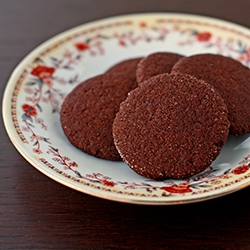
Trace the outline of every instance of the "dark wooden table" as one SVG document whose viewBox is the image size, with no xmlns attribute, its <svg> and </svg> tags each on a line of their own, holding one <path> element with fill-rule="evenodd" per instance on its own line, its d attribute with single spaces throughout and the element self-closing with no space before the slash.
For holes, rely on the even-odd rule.
<svg viewBox="0 0 250 250">
<path fill-rule="evenodd" d="M 229 195 L 211 200 L 193 204 L 173 206 L 148 206 L 125 204 L 102 199 L 83 194 L 61 185 L 45 176 L 28 163 L 17 151 L 9 140 L 2 122 L 0 129 L 1 146 L 0 151 L 0 249 L 205 249 L 250 249 L 250 187 Z M 41 1 L 27 0 L 0 0 L 0 90 L 2 95 L 8 79 L 13 69 L 25 55 L 38 45 L 52 36 L 77 25 L 109 16 L 140 12 L 180 12 L 206 15 L 232 21 L 250 28 L 250 20 L 249 16 L 250 4 L 249 0 L 211 0 L 207 1 L 195 0 L 132 0 L 59 0 L 45 0 Z"/>
</svg>

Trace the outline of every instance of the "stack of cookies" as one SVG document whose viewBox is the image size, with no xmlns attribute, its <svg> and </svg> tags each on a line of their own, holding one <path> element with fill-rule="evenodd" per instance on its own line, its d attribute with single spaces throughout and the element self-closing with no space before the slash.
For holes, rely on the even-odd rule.
<svg viewBox="0 0 250 250">
<path fill-rule="evenodd" d="M 66 136 L 73 145 L 87 153 L 100 158 L 114 161 L 123 160 L 139 175 L 156 180 L 163 180 L 168 178 L 179 179 L 185 179 L 202 171 L 209 167 L 219 154 L 229 134 L 236 135 L 250 133 L 250 70 L 238 62 L 230 58 L 219 55 L 209 54 L 199 54 L 187 57 L 173 53 L 159 52 L 150 55 L 144 58 L 131 59 L 118 63 L 103 74 L 87 80 L 78 85 L 66 98 L 61 109 L 61 123 Z"/>
</svg>

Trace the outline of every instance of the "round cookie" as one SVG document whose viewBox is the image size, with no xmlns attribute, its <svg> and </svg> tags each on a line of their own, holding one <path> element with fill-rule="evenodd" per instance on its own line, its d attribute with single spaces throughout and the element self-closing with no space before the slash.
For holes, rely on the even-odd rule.
<svg viewBox="0 0 250 250">
<path fill-rule="evenodd" d="M 136 72 L 137 66 L 140 61 L 143 58 L 134 58 L 132 59 L 128 59 L 120 62 L 114 65 L 105 72 L 109 74 L 111 73 L 114 74 L 126 74 L 128 76 L 136 79 Z"/>
<path fill-rule="evenodd" d="M 221 95 L 223 97 L 229 112 L 230 130 L 230 134 L 235 135 L 250 133 L 250 70 L 239 62 L 233 59 L 221 55 L 207 54 L 200 54 L 180 59 L 172 68 L 172 72 L 180 72 L 192 75 L 207 82 L 213 86 Z"/>
<path fill-rule="evenodd" d="M 72 144 L 81 150 L 87 153 L 100 158 L 116 161 L 121 160 L 121 158 L 114 145 L 112 133 L 112 124 L 121 102 L 126 99 L 128 92 L 137 87 L 137 83 L 124 75 L 125 74 L 103 74 L 87 80 L 78 85 L 65 99 L 62 105 L 60 115 L 61 124 L 64 132 L 67 137 Z"/>
<path fill-rule="evenodd" d="M 192 76 L 179 73 L 163 74 L 151 78 L 143 83 L 137 88 L 130 92 L 126 100 L 120 105 L 120 109 L 115 118 L 113 126 L 113 135 L 115 144 L 120 154 L 126 163 L 137 173 L 145 177 L 157 180 L 162 180 L 168 178 L 180 179 L 187 178 L 202 171 L 207 168 L 218 155 L 227 138 L 229 129 L 229 122 L 227 116 L 227 108 L 221 96 L 207 83 Z"/>
<path fill-rule="evenodd" d="M 183 56 L 180 55 L 175 53 L 165 52 L 157 52 L 159 53 L 154 53 L 149 55 L 141 60 L 138 65 L 137 67 L 136 76 L 138 84 L 152 77 L 162 73 L 170 73 L 173 66 L 177 61 L 183 57 Z"/>
</svg>

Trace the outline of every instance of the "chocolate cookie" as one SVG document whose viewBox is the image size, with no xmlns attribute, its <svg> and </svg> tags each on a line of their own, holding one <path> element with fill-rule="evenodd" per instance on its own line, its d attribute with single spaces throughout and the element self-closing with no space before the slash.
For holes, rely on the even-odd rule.
<svg viewBox="0 0 250 250">
<path fill-rule="evenodd" d="M 239 62 L 233 59 L 219 55 L 207 54 L 200 54 L 180 59 L 174 66 L 171 72 L 180 72 L 192 75 L 209 83 L 219 92 L 224 99 L 229 111 L 230 130 L 230 134 L 237 135 L 248 133 L 250 133 L 250 70 Z"/>
<path fill-rule="evenodd" d="M 169 178 L 180 179 L 189 177 L 202 171 L 207 168 L 218 155 L 227 138 L 229 129 L 229 122 L 227 116 L 227 108 L 221 96 L 207 83 L 192 76 L 179 73 L 163 74 L 151 78 L 143 83 L 129 94 L 126 100 L 120 105 L 120 109 L 115 118 L 113 126 L 113 135 L 115 144 L 120 154 L 126 163 L 137 173 L 145 177 L 157 180 Z"/>
<path fill-rule="evenodd" d="M 143 58 L 134 58 L 132 59 L 128 59 L 120 62 L 116 64 L 107 70 L 106 73 L 119 74 L 124 74 L 130 77 L 136 78 L 136 72 L 137 66 L 140 61 Z"/>
<path fill-rule="evenodd" d="M 175 53 L 163 52 L 157 52 L 159 53 L 154 53 L 144 58 L 139 62 L 136 73 L 136 76 L 138 84 L 139 84 L 145 80 L 149 79 L 150 77 L 155 76 L 162 73 L 170 73 L 173 66 L 177 61 L 183 57 L 183 56 L 180 55 Z"/>
<path fill-rule="evenodd" d="M 126 99 L 128 92 L 137 87 L 137 83 L 125 75 L 123 74 L 103 74 L 87 80 L 78 85 L 66 98 L 62 106 L 60 116 L 62 127 L 66 136 L 73 145 L 85 152 L 100 158 L 117 161 L 121 160 L 120 156 L 115 147 L 112 134 L 112 124 L 121 102 Z"/>
</svg>

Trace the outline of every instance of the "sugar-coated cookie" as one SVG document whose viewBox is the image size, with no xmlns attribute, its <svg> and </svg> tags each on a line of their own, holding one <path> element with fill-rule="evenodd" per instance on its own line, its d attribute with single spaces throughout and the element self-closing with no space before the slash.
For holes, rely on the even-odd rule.
<svg viewBox="0 0 250 250">
<path fill-rule="evenodd" d="M 220 55 L 210 54 L 200 54 L 180 59 L 172 68 L 172 72 L 180 72 L 192 75 L 207 82 L 213 86 L 221 95 L 223 97 L 229 112 L 230 130 L 230 134 L 235 135 L 250 133 L 250 69 L 243 65 L 239 62 L 231 58 Z"/>
<path fill-rule="evenodd" d="M 202 80 L 199 80 L 193 76 L 179 73 L 161 74 L 143 82 L 138 88 L 130 92 L 126 100 L 122 102 L 113 124 L 113 135 L 115 144 L 120 154 L 126 163 L 137 173 L 145 177 L 157 180 L 162 180 L 168 178 L 180 179 L 187 178 L 202 171 L 207 168 L 218 155 L 227 138 L 229 129 L 228 113 L 227 108 L 222 97 L 213 87 Z"/>
</svg>

